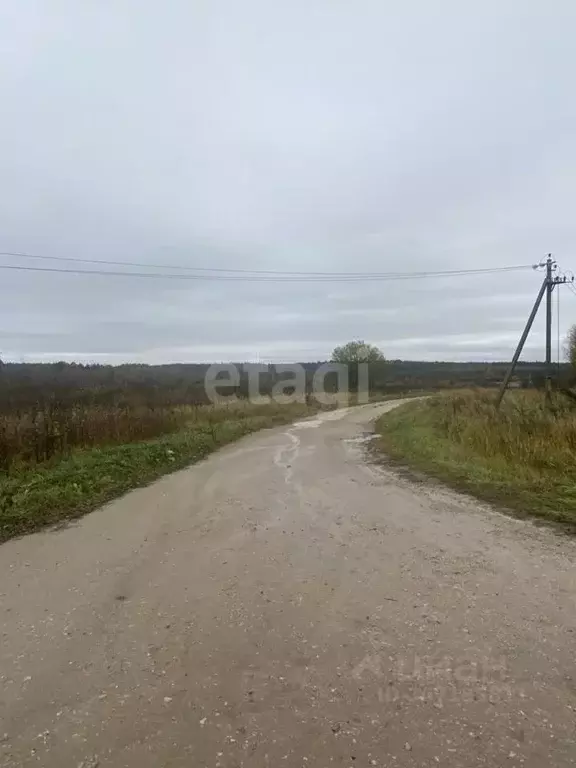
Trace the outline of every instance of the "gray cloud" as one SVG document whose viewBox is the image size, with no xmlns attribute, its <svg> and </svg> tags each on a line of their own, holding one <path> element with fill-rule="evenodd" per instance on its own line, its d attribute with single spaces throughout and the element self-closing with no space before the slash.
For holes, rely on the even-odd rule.
<svg viewBox="0 0 576 768">
<path fill-rule="evenodd" d="M 0 83 L 4 117 L 0 124 L 0 251 L 228 268 L 358 271 L 468 268 L 537 262 L 549 250 L 569 269 L 576 235 L 572 206 L 576 191 L 576 107 L 572 94 L 576 8 L 568 0 L 551 3 L 488 0 L 479 7 L 446 0 L 438 3 L 324 0 L 272 3 L 268 0 L 173 2 L 161 6 L 148 0 L 93 4 L 59 0 L 25 0 L 0 9 Z M 325 358 L 336 344 L 356 336 L 378 343 L 390 357 L 497 360 L 511 355 L 541 278 L 533 272 L 409 282 L 298 284 L 153 281 L 131 278 L 2 271 L 0 355 L 6 359 L 63 359 L 161 362 L 262 357 L 272 360 Z M 576 319 L 576 301 L 566 290 L 561 297 L 561 333 Z M 543 338 L 541 318 L 523 357 L 542 357 Z M 3 257 L 2 264 L 46 265 Z"/>
</svg>

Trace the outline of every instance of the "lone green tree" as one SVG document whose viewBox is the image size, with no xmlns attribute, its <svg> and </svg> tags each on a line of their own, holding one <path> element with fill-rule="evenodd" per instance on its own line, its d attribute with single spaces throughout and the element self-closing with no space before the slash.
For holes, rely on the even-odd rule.
<svg viewBox="0 0 576 768">
<path fill-rule="evenodd" d="M 344 345 L 335 348 L 332 355 L 332 362 L 343 364 L 348 366 L 349 386 L 352 391 L 358 391 L 359 383 L 359 364 L 364 363 L 369 364 L 369 371 L 374 363 L 385 362 L 385 358 L 380 349 L 373 345 L 367 343 L 362 340 L 353 340 Z M 369 390 L 371 385 L 368 382 Z"/>
<path fill-rule="evenodd" d="M 332 362 L 348 364 L 366 362 L 364 363 L 384 362 L 385 358 L 380 349 L 373 345 L 367 343 L 362 340 L 355 340 L 335 348 L 332 354 Z"/>
</svg>

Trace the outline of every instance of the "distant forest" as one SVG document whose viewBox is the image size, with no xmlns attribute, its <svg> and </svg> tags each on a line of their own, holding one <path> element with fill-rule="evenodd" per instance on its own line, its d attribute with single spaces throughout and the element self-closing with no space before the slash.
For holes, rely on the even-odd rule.
<svg viewBox="0 0 576 768">
<path fill-rule="evenodd" d="M 116 366 L 58 362 L 54 363 L 0 363 L 0 412 L 6 413 L 50 404 L 59 406 L 86 405 L 126 407 L 131 406 L 161 407 L 188 404 L 200 404 L 206 401 L 203 382 L 209 364 L 181 364 L 159 365 L 127 364 Z M 498 386 L 509 363 L 395 361 L 370 364 L 370 388 L 374 393 L 385 392 L 391 393 L 473 386 L 487 387 Z M 545 364 L 536 362 L 519 362 L 514 379 L 515 386 L 542 387 L 545 376 Z M 260 376 L 262 393 L 268 392 L 277 380 L 287 378 L 286 374 L 277 375 L 272 364 L 268 373 Z M 571 382 L 573 369 L 569 364 L 562 364 L 556 371 L 564 384 Z M 321 362 L 303 363 L 309 382 Z M 236 393 L 241 396 L 247 393 L 247 377 L 243 375 Z"/>
</svg>

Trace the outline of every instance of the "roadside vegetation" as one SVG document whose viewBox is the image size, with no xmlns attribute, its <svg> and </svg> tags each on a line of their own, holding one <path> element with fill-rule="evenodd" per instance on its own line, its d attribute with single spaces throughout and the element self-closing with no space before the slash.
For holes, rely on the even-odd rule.
<svg viewBox="0 0 576 768">
<path fill-rule="evenodd" d="M 229 405 L 184 407 L 168 409 L 124 408 L 59 410 L 57 416 L 42 412 L 33 421 L 31 413 L 6 415 L 0 422 L 0 442 L 3 465 L 0 475 L 0 541 L 50 525 L 77 517 L 132 488 L 144 485 L 164 474 L 186 466 L 203 458 L 217 448 L 261 428 L 283 424 L 318 411 L 316 404 L 254 405 L 243 400 Z"/>
<path fill-rule="evenodd" d="M 242 369 L 237 386 L 226 393 L 238 397 L 234 405 L 210 405 L 203 383 L 208 364 L 103 366 L 68 363 L 32 364 L 0 363 L 0 541 L 49 525 L 75 518 L 132 488 L 149 483 L 161 475 L 197 461 L 215 449 L 255 430 L 286 423 L 315 413 L 321 407 L 311 396 L 314 374 L 320 363 L 304 363 L 307 404 L 250 404 L 248 373 Z M 433 401 L 410 412 L 403 410 L 387 417 L 384 440 L 389 450 L 447 475 L 460 465 L 463 449 L 474 468 L 457 469 L 464 477 L 481 475 L 485 487 L 492 488 L 498 475 L 495 465 L 481 471 L 474 440 L 481 444 L 481 433 L 490 408 L 489 397 L 485 403 L 446 405 L 446 401 Z M 353 392 L 357 383 L 357 362 L 369 362 L 370 402 L 454 386 L 472 381 L 490 381 L 502 373 L 495 367 L 482 364 L 438 364 L 386 361 L 380 349 L 362 341 L 353 341 L 334 350 L 333 359 L 349 364 L 349 385 Z M 271 366 L 259 376 L 261 394 L 267 395 L 286 375 Z M 479 434 L 457 436 L 469 419 L 468 407 L 474 409 Z M 534 403 L 515 406 L 509 399 L 503 412 L 514 412 L 510 423 L 517 424 L 519 409 L 539 411 Z M 539 370 L 536 364 L 528 364 L 521 378 L 535 380 Z M 548 440 L 539 424 L 553 418 L 541 412 L 536 419 L 543 443 Z M 570 507 L 566 485 L 560 514 L 566 516 Z M 525 493 L 537 473 L 526 468 Z M 327 391 L 337 392 L 338 380 L 326 378 Z M 573 418 L 569 404 L 558 404 L 567 418 Z M 500 458 L 500 469 L 505 474 L 515 461 L 504 464 Z M 507 480 L 500 483 L 500 495 L 505 494 Z M 552 505 L 556 491 L 547 489 Z M 556 470 L 542 473 L 548 480 Z M 523 424 L 531 421 L 525 413 Z"/>
<path fill-rule="evenodd" d="M 543 392 L 531 390 L 518 390 L 505 395 L 500 411 L 495 411 L 495 391 L 476 391 L 438 395 L 428 399 L 405 405 L 381 417 L 376 426 L 380 435 L 380 446 L 392 459 L 430 474 L 458 488 L 472 493 L 484 499 L 504 505 L 520 516 L 536 516 L 568 525 L 576 530 L 576 403 L 561 395 L 555 395 L 552 409 L 545 408 Z"/>
</svg>

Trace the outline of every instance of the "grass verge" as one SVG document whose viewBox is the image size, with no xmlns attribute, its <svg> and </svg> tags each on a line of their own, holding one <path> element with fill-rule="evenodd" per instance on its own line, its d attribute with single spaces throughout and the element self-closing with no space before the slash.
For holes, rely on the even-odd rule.
<svg viewBox="0 0 576 768">
<path fill-rule="evenodd" d="M 395 461 L 424 472 L 459 489 L 505 507 L 517 516 L 526 517 L 531 516 L 559 523 L 576 533 L 576 411 L 572 404 L 558 396 L 551 411 L 545 408 L 542 393 L 528 391 L 508 394 L 501 410 L 495 411 L 493 393 L 463 393 L 437 396 L 430 399 L 404 405 L 382 416 L 378 421 L 379 447 Z"/>
<path fill-rule="evenodd" d="M 0 476 L 0 541 L 76 518 L 131 489 L 147 484 L 164 474 L 180 469 L 203 458 L 219 447 L 257 430 L 282 424 L 313 414 L 318 409 L 304 404 L 280 405 L 249 405 L 226 408 L 206 409 L 205 421 L 196 419 L 181 430 L 153 440 L 75 451 L 67 457 L 54 462 L 22 467 L 11 473 Z"/>
</svg>

